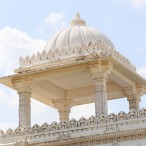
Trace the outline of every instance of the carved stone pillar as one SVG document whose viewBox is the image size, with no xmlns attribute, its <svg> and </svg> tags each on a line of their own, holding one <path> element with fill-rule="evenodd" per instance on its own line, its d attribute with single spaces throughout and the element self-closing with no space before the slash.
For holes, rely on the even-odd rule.
<svg viewBox="0 0 146 146">
<path fill-rule="evenodd" d="M 134 87 L 129 87 L 125 88 L 125 89 L 123 93 L 124 93 L 124 96 L 126 96 L 128 101 L 129 101 L 129 110 L 134 109 L 135 110 L 139 110 L 140 108 L 140 94 L 138 93 L 136 88 Z"/>
<path fill-rule="evenodd" d="M 23 128 L 28 127 L 32 126 L 31 125 L 31 95 L 30 82 L 26 82 L 25 79 L 18 78 L 14 78 L 12 82 L 13 84 L 13 85 L 17 91 L 17 92 L 19 96 L 19 126 Z"/>
<path fill-rule="evenodd" d="M 31 125 L 31 99 L 30 101 L 31 97 L 31 90 L 28 88 L 21 91 L 18 91 L 19 97 L 19 126 L 24 128 L 25 127 L 30 127 Z"/>
<path fill-rule="evenodd" d="M 95 84 L 95 114 L 97 117 L 101 115 L 102 114 L 106 115 L 108 114 L 107 101 L 107 96 L 106 83 L 108 78 L 108 74 L 111 72 L 112 66 L 111 64 L 102 65 L 101 62 L 97 62 L 96 64 L 90 65 L 90 69 L 92 74 L 92 78 Z"/>
<path fill-rule="evenodd" d="M 93 79 L 95 82 L 95 108 L 96 116 L 98 116 L 102 114 L 106 115 L 108 114 L 107 103 L 107 95 L 106 86 L 106 82 L 107 78 L 105 74 L 101 73 L 97 73 L 99 74 L 95 74 L 93 75 Z"/>
<path fill-rule="evenodd" d="M 70 103 L 65 100 L 61 100 L 59 101 L 55 101 L 54 106 L 58 109 L 60 122 L 63 121 L 67 121 L 68 123 L 69 119 L 70 110 L 71 106 L 70 108 Z"/>
<path fill-rule="evenodd" d="M 137 95 L 128 95 L 130 96 L 126 96 L 128 97 L 129 105 L 129 109 L 131 110 L 132 109 L 136 110 L 136 111 L 140 109 L 140 105 L 139 107 L 140 103 L 140 97 Z"/>
<path fill-rule="evenodd" d="M 68 123 L 69 120 L 70 108 L 64 107 L 65 108 L 58 109 L 59 114 L 60 118 L 60 121 L 67 121 Z"/>
</svg>

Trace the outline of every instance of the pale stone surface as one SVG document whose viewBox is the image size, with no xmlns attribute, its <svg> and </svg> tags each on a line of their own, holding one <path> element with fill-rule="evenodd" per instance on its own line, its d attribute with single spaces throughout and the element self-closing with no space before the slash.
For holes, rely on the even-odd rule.
<svg viewBox="0 0 146 146">
<path fill-rule="evenodd" d="M 77 12 L 76 18 L 71 21 L 71 26 L 60 32 L 56 35 L 47 43 L 46 48 L 42 53 L 38 53 L 24 59 L 20 57 L 20 68 L 14 71 L 17 74 L 6 77 L 0 78 L 0 82 L 16 90 L 19 96 L 19 126 L 14 130 L 10 128 L 5 132 L 0 130 L 0 145 L 15 146 L 86 146 L 143 146 L 146 142 L 146 109 L 143 108 L 139 110 L 140 97 L 144 94 L 146 94 L 146 80 L 137 74 L 135 66 L 125 57 L 116 51 L 111 41 L 104 35 L 93 28 L 86 26 L 86 21 L 80 18 L 80 16 Z M 60 118 L 60 123 L 54 122 L 50 125 L 45 123 L 41 126 L 37 124 L 31 127 L 31 115 L 30 98 L 32 97 L 58 110 Z M 83 117 L 77 121 L 74 119 L 69 120 L 70 108 L 73 106 L 95 102 L 95 116 L 92 116 L 88 119 Z M 117 115 L 113 113 L 107 115 L 108 111 L 107 100 L 121 98 L 126 97 L 129 103 L 129 114 L 122 111 Z"/>
<path fill-rule="evenodd" d="M 108 114 L 107 101 L 107 90 L 106 88 L 107 84 L 106 80 L 108 79 L 108 75 L 111 71 L 112 69 L 112 65 L 110 64 L 106 65 L 102 65 L 100 60 L 99 62 L 98 62 L 94 64 L 90 65 L 91 75 L 92 73 L 92 78 L 95 83 L 95 114 L 97 117 L 101 115 L 101 114 L 106 115 Z"/>
<path fill-rule="evenodd" d="M 126 95 L 128 102 L 129 100 L 129 109 L 139 110 L 140 106 L 139 103 L 140 105 L 140 94 L 138 93 L 136 88 L 134 87 L 128 87 L 126 88 L 125 89 L 125 97 Z"/>
<path fill-rule="evenodd" d="M 69 120 L 70 109 L 71 109 L 70 105 L 70 101 L 68 100 L 58 100 L 60 101 L 56 101 L 54 104 L 54 105 L 57 109 L 59 113 L 59 117 L 60 121 L 64 121 L 68 122 Z"/>
<path fill-rule="evenodd" d="M 144 109 L 144 108 L 139 111 L 132 110 L 128 113 L 121 112 L 117 115 L 112 113 L 113 114 L 107 115 L 109 116 L 102 115 L 98 117 L 92 116 L 88 119 L 82 117 L 82 118 L 77 121 L 78 120 L 73 119 L 68 122 L 63 122 L 63 121 L 59 123 L 54 122 L 50 125 L 46 123 L 45 123 L 41 126 L 40 126 L 36 124 L 32 127 L 30 128 L 21 128 L 19 127 L 14 130 L 10 129 L 6 130 L 6 134 L 2 131 L 0 131 L 0 144 L 5 145 L 10 145 L 10 143 L 14 143 L 15 146 L 23 143 L 25 146 L 29 145 L 31 146 L 40 145 L 47 146 L 58 145 L 65 146 L 63 145 L 73 146 L 75 145 L 80 146 L 89 145 L 113 146 L 117 144 L 121 146 L 126 145 L 136 146 L 133 144 L 144 144 L 146 140 L 146 130 L 145 132 L 146 124 L 146 109 Z"/>
<path fill-rule="evenodd" d="M 14 78 L 12 81 L 14 88 L 16 89 L 19 96 L 19 127 L 25 128 L 26 127 L 30 127 L 31 125 L 31 99 L 30 101 L 31 95 L 31 90 L 30 86 L 31 82 L 26 81 L 25 78 Z"/>
<path fill-rule="evenodd" d="M 31 108 L 30 101 L 31 95 L 31 91 L 26 91 L 19 93 L 19 126 L 24 128 L 25 127 L 31 126 Z"/>
</svg>

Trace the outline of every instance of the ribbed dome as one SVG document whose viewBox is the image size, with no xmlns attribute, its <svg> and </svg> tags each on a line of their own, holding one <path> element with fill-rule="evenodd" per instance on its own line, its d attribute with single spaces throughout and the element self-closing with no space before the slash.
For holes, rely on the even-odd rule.
<svg viewBox="0 0 146 146">
<path fill-rule="evenodd" d="M 53 38 L 49 40 L 46 46 L 46 50 L 48 51 L 49 50 L 55 51 L 57 49 L 61 50 L 65 48 L 67 49 L 71 47 L 77 46 L 80 47 L 84 46 L 88 46 L 88 45 L 91 41 L 93 44 L 99 41 L 100 41 L 106 45 L 113 48 L 114 46 L 110 40 L 102 33 L 96 30 L 95 28 L 89 27 L 86 26 L 86 21 L 85 21 L 81 19 L 79 14 L 77 12 L 75 19 L 71 21 L 70 25 L 71 26 L 59 32 L 52 37 Z"/>
</svg>

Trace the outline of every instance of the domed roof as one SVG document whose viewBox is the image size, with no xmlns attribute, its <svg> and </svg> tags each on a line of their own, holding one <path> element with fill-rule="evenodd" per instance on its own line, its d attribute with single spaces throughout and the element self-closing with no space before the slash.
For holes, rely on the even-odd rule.
<svg viewBox="0 0 146 146">
<path fill-rule="evenodd" d="M 85 22 L 82 18 L 81 20 L 80 16 L 78 12 L 75 17 L 71 22 L 69 27 L 55 34 L 48 42 L 45 48 L 47 51 L 50 50 L 55 51 L 56 49 L 61 50 L 65 48 L 68 49 L 68 48 L 77 46 L 80 47 L 84 46 L 88 46 L 88 45 L 91 41 L 93 44 L 99 41 L 100 41 L 106 45 L 106 46 L 114 48 L 114 46 L 112 42 L 102 33 L 96 30 L 95 28 L 89 27 L 86 26 L 86 20 Z"/>
</svg>

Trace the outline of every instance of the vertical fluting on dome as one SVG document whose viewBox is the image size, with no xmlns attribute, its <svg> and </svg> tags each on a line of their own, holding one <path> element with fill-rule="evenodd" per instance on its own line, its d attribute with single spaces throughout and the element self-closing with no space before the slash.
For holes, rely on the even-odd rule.
<svg viewBox="0 0 146 146">
<path fill-rule="evenodd" d="M 70 22 L 70 26 L 72 27 L 77 26 L 85 26 L 86 25 L 86 21 L 81 18 L 79 13 L 77 11 L 77 14 L 76 14 L 74 19 Z"/>
</svg>

